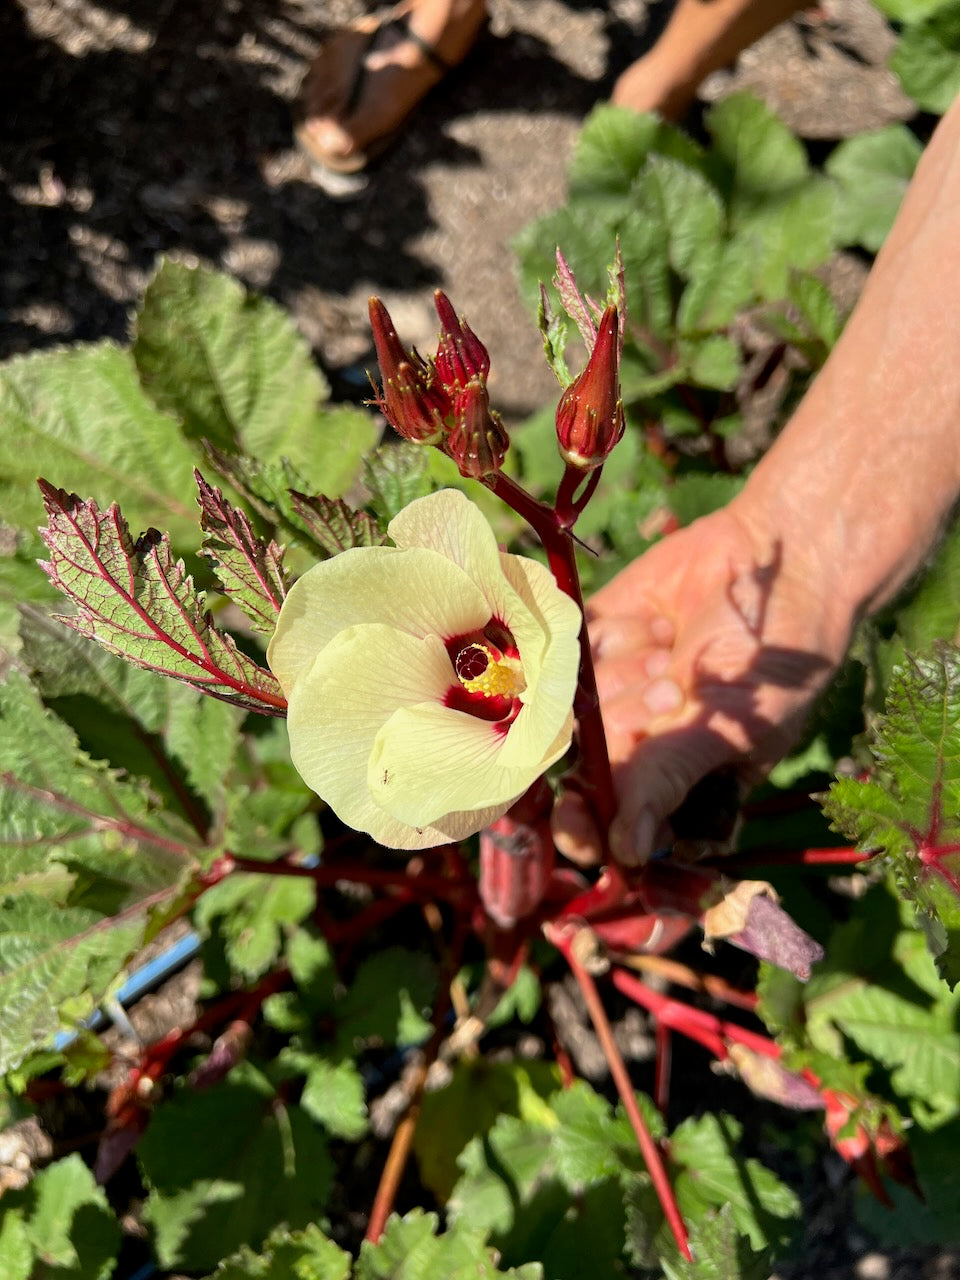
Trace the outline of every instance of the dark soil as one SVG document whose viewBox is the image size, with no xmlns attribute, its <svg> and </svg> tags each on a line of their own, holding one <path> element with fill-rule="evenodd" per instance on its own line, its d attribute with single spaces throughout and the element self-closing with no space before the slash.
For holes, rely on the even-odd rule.
<svg viewBox="0 0 960 1280">
<path fill-rule="evenodd" d="M 333 198 L 312 181 L 309 166 L 291 145 L 289 116 L 302 72 L 324 29 L 365 9 L 355 0 L 9 0 L 0 10 L 4 131 L 0 144 L 0 357 L 75 339 L 120 338 L 159 253 L 211 261 L 290 307 L 340 393 L 349 391 L 369 354 L 365 300 L 372 290 L 384 297 L 404 338 L 428 346 L 436 327 L 430 296 L 438 285 L 451 295 L 492 350 L 492 397 L 509 419 L 525 416 L 555 393 L 531 318 L 517 297 L 510 240 L 528 221 L 563 202 L 567 159 L 579 124 L 625 66 L 648 47 L 663 24 L 668 4 L 628 0 L 489 0 L 492 23 L 466 64 L 432 93 L 406 132 L 352 199 Z M 808 139 L 837 139 L 912 113 L 885 65 L 893 35 L 867 0 L 826 0 L 824 6 L 773 33 L 702 87 L 705 100 L 739 87 L 756 90 Z M 946 1280 L 960 1275 L 960 1255 L 929 1249 L 898 1255 L 875 1249 L 853 1224 L 851 1181 L 839 1161 L 825 1163 L 806 1189 L 807 1233 L 799 1263 L 776 1273 L 785 1280 Z M 180 981 L 168 992 L 169 1022 L 180 1022 L 194 990 Z M 164 1030 L 163 994 L 151 1000 L 151 1027 Z"/>
</svg>

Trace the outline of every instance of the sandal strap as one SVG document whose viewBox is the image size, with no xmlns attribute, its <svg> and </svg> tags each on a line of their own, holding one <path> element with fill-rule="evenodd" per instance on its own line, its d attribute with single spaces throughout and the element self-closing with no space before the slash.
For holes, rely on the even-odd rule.
<svg viewBox="0 0 960 1280">
<path fill-rule="evenodd" d="M 453 70 L 454 66 L 438 52 L 436 48 L 414 30 L 410 22 L 411 15 L 407 14 L 396 18 L 385 25 L 389 27 L 396 27 L 406 39 L 413 43 L 429 62 L 443 75 Z"/>
</svg>

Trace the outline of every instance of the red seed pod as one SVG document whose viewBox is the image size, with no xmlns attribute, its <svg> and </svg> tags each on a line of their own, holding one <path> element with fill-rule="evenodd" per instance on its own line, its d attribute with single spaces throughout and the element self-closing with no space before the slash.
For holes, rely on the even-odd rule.
<svg viewBox="0 0 960 1280">
<path fill-rule="evenodd" d="M 487 389 L 482 379 L 478 377 L 471 380 L 454 398 L 454 424 L 445 442 L 445 449 L 457 464 L 462 475 L 478 479 L 496 473 L 501 469 L 510 442 L 499 415 L 490 409 Z"/>
<path fill-rule="evenodd" d="M 449 395 L 442 385 L 433 366 L 424 361 L 415 350 L 408 351 L 403 347 L 386 307 L 377 297 L 369 300 L 370 320 L 383 382 L 382 392 L 374 386 L 376 405 L 401 436 L 415 443 L 438 443 L 446 433 L 453 406 Z"/>
<path fill-rule="evenodd" d="M 509 928 L 534 912 L 543 900 L 547 885 L 554 868 L 555 852 L 548 821 L 529 826 L 504 815 L 480 834 L 480 862 L 479 893 L 488 916 L 501 928 Z"/>
<path fill-rule="evenodd" d="M 452 303 L 442 291 L 437 290 L 434 296 L 435 306 L 441 322 L 441 335 L 435 361 L 436 369 L 442 383 L 451 393 L 461 390 L 475 377 L 485 380 L 490 368 L 490 358 L 487 349 L 466 323 L 458 317 Z"/>
<path fill-rule="evenodd" d="M 556 414 L 556 431 L 561 454 L 567 463 L 584 471 L 593 470 L 604 462 L 623 435 L 625 424 L 619 385 L 620 349 L 617 308 L 609 305 L 601 318 L 595 345 L 585 368 L 563 393 Z"/>
</svg>

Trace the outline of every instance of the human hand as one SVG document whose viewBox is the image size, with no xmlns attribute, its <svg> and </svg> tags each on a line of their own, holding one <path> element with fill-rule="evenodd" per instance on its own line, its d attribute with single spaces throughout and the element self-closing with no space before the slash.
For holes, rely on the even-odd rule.
<svg viewBox="0 0 960 1280">
<path fill-rule="evenodd" d="M 733 766 L 746 781 L 759 779 L 796 740 L 811 703 L 843 658 L 853 621 L 843 603 L 829 599 L 805 558 L 758 526 L 746 506 L 735 503 L 667 537 L 619 574 L 586 605 L 602 712 L 620 807 L 610 831 L 610 851 L 624 864 L 644 860 L 658 844 L 666 820 L 700 779 L 723 766 Z M 580 861 L 600 856 L 600 840 L 582 799 L 570 791 L 557 807 L 554 824 L 559 849 Z"/>
</svg>

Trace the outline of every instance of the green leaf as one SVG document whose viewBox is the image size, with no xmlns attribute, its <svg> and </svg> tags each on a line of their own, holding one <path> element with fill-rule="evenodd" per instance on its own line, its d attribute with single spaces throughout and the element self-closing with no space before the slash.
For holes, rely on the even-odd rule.
<svg viewBox="0 0 960 1280">
<path fill-rule="evenodd" d="M 235 279 L 214 270 L 165 261 L 148 287 L 135 326 L 134 357 L 144 386 L 159 406 L 182 421 L 184 434 L 193 439 L 208 439 L 219 448 L 271 462 L 286 457 L 319 489 L 334 498 L 350 487 L 359 470 L 362 457 L 375 442 L 376 429 L 369 413 L 347 407 L 325 412 L 320 405 L 329 398 L 329 386 L 311 358 L 309 348 L 286 312 L 266 298 L 247 293 Z"/>
<path fill-rule="evenodd" d="M 106 1195 L 78 1154 L 73 1154 L 41 1170 L 25 1189 L 5 1193 L 0 1224 L 0 1264 L 4 1280 L 39 1280 L 48 1276 L 61 1280 L 107 1280 L 113 1273 L 120 1242 L 120 1228 L 108 1204 Z"/>
<path fill-rule="evenodd" d="M 669 157 L 654 154 L 649 156 L 632 189 L 644 218 L 654 218 L 663 226 L 669 261 L 674 271 L 686 278 L 695 274 L 714 257 L 717 242 L 724 232 L 725 212 L 722 200 L 714 187 L 701 173 Z"/>
<path fill-rule="evenodd" d="M 690 472 L 679 477 L 666 491 L 666 500 L 682 527 L 690 524 L 695 520 L 725 506 L 743 486 L 743 477 L 707 472 Z"/>
<path fill-rule="evenodd" d="M 810 332 L 821 341 L 828 353 L 836 342 L 841 329 L 841 323 L 835 304 L 828 288 L 818 277 L 795 269 L 791 274 L 788 283 L 787 298 L 797 309 Z"/>
<path fill-rule="evenodd" d="M 392 1216 L 378 1244 L 363 1241 L 355 1273 L 356 1280 L 440 1280 L 492 1280 L 497 1276 L 511 1277 L 515 1280 L 543 1280 L 544 1272 L 539 1264 L 533 1263 L 517 1268 L 499 1269 L 497 1254 L 486 1246 L 483 1236 L 466 1224 L 457 1224 L 442 1235 L 437 1236 L 438 1216 L 416 1209 L 401 1218 Z"/>
<path fill-rule="evenodd" d="M 744 1159 L 735 1149 L 741 1135 L 741 1125 L 729 1116 L 708 1114 L 684 1122 L 675 1129 L 670 1140 L 670 1163 L 682 1169 L 674 1178 L 674 1188 L 681 1212 L 687 1221 L 701 1221 L 709 1211 L 727 1206 L 739 1232 L 748 1239 L 753 1249 L 758 1251 L 771 1246 L 781 1249 L 791 1237 L 800 1212 L 800 1205 L 795 1193 L 755 1159 Z"/>
<path fill-rule="evenodd" d="M 255 631 L 272 635 L 287 589 L 286 577 L 283 568 L 283 549 L 272 541 L 268 542 L 257 537 L 247 515 L 229 503 L 218 488 L 208 485 L 197 470 L 195 474 L 201 511 L 201 528 L 208 534 L 201 552 L 212 561 L 217 578 L 227 595 L 248 616 Z"/>
<path fill-rule="evenodd" d="M 951 0 L 873 0 L 877 8 L 888 17 L 897 22 L 913 24 L 948 6 Z"/>
<path fill-rule="evenodd" d="M 367 1130 L 368 1124 L 364 1082 L 355 1064 L 352 1060 L 336 1062 L 317 1058 L 309 1069 L 301 1100 L 301 1106 L 316 1122 L 324 1126 L 333 1136 L 356 1142 Z"/>
<path fill-rule="evenodd" d="M 76 730 L 87 753 L 149 780 L 153 789 L 165 795 L 172 809 L 180 806 L 182 797 L 169 780 L 178 765 L 192 789 L 207 802 L 213 816 L 221 813 L 240 738 L 240 712 L 224 702 L 202 697 L 199 691 L 137 667 L 89 641 L 37 609 L 22 610 L 23 664 L 31 669 L 39 691 Z"/>
<path fill-rule="evenodd" d="M 70 729 L 48 712 L 24 678 L 13 672 L 0 688 L 0 885 L 6 896 L 0 893 L 0 1072 L 16 1066 L 28 1051 L 47 1042 L 61 1025 L 86 1015 L 107 992 L 126 963 L 177 900 L 199 852 L 186 828 L 168 815 L 157 813 L 144 787 L 83 756 Z"/>
<path fill-rule="evenodd" d="M 195 910 L 195 921 L 200 929 L 210 929 L 216 924 L 225 940 L 227 955 L 232 968 L 250 981 L 267 972 L 281 954 L 286 930 L 304 920 L 315 907 L 316 893 L 314 882 L 308 877 L 276 876 L 235 873 L 204 893 Z"/>
<path fill-rule="evenodd" d="M 627 195 L 651 152 L 670 157 L 695 170 L 703 164 L 702 152 L 693 141 L 674 126 L 649 113 L 640 113 L 609 104 L 600 104 L 591 111 L 579 135 L 569 171 L 571 198 L 583 197 L 593 202 L 604 198 Z M 608 260 L 613 246 L 607 247 Z M 567 257 L 566 246 L 560 245 Z"/>
<path fill-rule="evenodd" d="M 960 650 L 943 642 L 925 657 L 910 657 L 895 671 L 887 696 L 885 712 L 873 726 L 871 749 L 877 766 L 868 782 L 841 778 L 831 789 L 823 809 L 835 826 L 865 850 L 882 850 L 896 877 L 899 891 L 914 903 L 942 975 L 952 986 L 960 982 Z"/>
<path fill-rule="evenodd" d="M 960 90 L 960 3 L 953 0 L 922 21 L 906 28 L 892 53 L 890 67 L 899 79 L 904 90 L 921 109 L 939 114 L 945 113 Z"/>
<path fill-rule="evenodd" d="M 894 123 L 880 129 L 860 134 L 840 143 L 827 160 L 824 170 L 840 184 L 840 198 L 837 206 L 838 238 L 841 244 L 858 244 L 874 253 L 878 251 L 890 229 L 922 152 L 922 146 L 913 133 L 902 123 Z"/>
<path fill-rule="evenodd" d="M 896 609 L 894 636 L 876 643 L 876 660 L 883 688 L 888 687 L 895 667 L 903 664 L 907 652 L 923 652 L 941 638 L 955 644 L 960 642 L 960 522 L 954 522 L 927 566 L 918 584 L 908 597 L 899 601 Z"/>
<path fill-rule="evenodd" d="M 44 567 L 50 578 L 78 607 L 78 613 L 62 619 L 71 628 L 135 664 L 187 682 L 202 691 L 268 714 L 282 714 L 286 701 L 274 677 L 238 649 L 232 637 L 214 628 L 205 609 L 204 596 L 196 592 L 182 562 L 174 560 L 168 536 L 151 529 L 134 542 L 116 503 L 103 513 L 94 504 L 40 481 L 50 524 L 41 532 L 51 557 Z"/>
<path fill-rule="evenodd" d="M 371 494 L 371 504 L 385 524 L 410 502 L 431 492 L 433 487 L 429 477 L 429 447 L 401 441 L 381 449 L 366 460 L 365 482 Z"/>
<path fill-rule="evenodd" d="M 747 93 L 729 95 L 710 108 L 704 121 L 713 139 L 715 153 L 728 172 L 732 198 L 735 203 L 758 196 L 792 192 L 809 174 L 809 166 L 804 146 L 778 116 L 759 99 Z"/>
<path fill-rule="evenodd" d="M 543 1062 L 494 1063 L 482 1058 L 463 1060 L 455 1067 L 449 1084 L 424 1096 L 420 1120 L 414 1138 L 414 1148 L 422 1180 L 442 1204 L 449 1198 L 459 1175 L 457 1160 L 472 1138 L 487 1132 L 502 1115 L 511 1115 L 530 1122 L 553 1123 L 553 1115 L 545 1100 L 556 1092 L 559 1082 L 558 1070 L 554 1065 Z"/>
<path fill-rule="evenodd" d="M 39 507 L 33 486 L 38 473 L 54 476 L 60 483 L 93 495 L 100 502 L 122 500 L 132 519 L 140 528 L 161 521 L 178 545 L 186 545 L 195 532 L 195 516 L 188 498 L 190 479 L 196 458 L 172 417 L 158 411 L 142 391 L 130 353 L 106 342 L 91 346 L 79 346 L 15 358 L 0 367 L 0 508 L 7 523 L 30 528 L 36 525 Z"/>
<path fill-rule="evenodd" d="M 272 1232 L 259 1252 L 245 1246 L 221 1263 L 205 1280 L 349 1280 L 352 1270 L 352 1259 L 315 1225 L 311 1224 L 301 1231 L 291 1232 L 283 1228 Z"/>
<path fill-rule="evenodd" d="M 687 374 L 684 380 L 706 388 L 729 391 L 735 387 L 741 372 L 741 357 L 739 348 L 733 340 L 723 335 L 715 335 L 705 339 L 694 341 L 687 340 L 679 344 L 679 355 Z"/>
<path fill-rule="evenodd" d="M 341 500 L 334 500 L 321 495 L 309 496 L 291 489 L 290 497 L 293 508 L 309 531 L 315 543 L 324 549 L 331 556 L 352 548 L 382 545 L 386 541 L 386 537 L 375 520 L 368 513 L 354 510 Z"/>
<path fill-rule="evenodd" d="M 22 607 L 56 608 L 60 600 L 59 594 L 40 569 L 36 561 L 42 553 L 42 544 L 36 533 L 13 530 L 0 523 L 0 662 L 5 656 L 17 653 L 20 646 L 19 633 L 19 612 Z"/>
<path fill-rule="evenodd" d="M 344 997 L 337 1005 L 338 1033 L 337 1040 L 338 1052 L 350 1053 L 362 1042 L 373 1040 L 389 1045 L 418 1043 L 427 1037 L 433 1028 L 423 1015 L 430 1010 L 436 991 L 437 976 L 435 964 L 425 955 L 393 946 L 378 952 L 360 965 Z"/>
<path fill-rule="evenodd" d="M 689 1242 L 694 1261 L 689 1262 L 681 1257 L 675 1247 L 664 1251 L 659 1260 L 663 1268 L 665 1280 L 768 1280 L 773 1253 L 766 1249 L 756 1252 L 738 1231 L 732 1206 L 724 1205 L 715 1213 L 709 1213 L 690 1223 Z"/>
<path fill-rule="evenodd" d="M 735 242 L 754 257 L 754 286 L 761 298 L 780 299 L 787 293 L 792 271 L 814 269 L 827 261 L 835 245 L 835 189 L 827 179 L 812 176 L 789 191 L 754 194 L 748 193 L 730 210 Z"/>
<path fill-rule="evenodd" d="M 152 1229 L 156 1255 L 162 1267 L 203 1271 L 245 1244 L 257 1249 L 279 1223 L 297 1231 L 322 1215 L 332 1184 L 333 1166 L 322 1133 L 298 1106 L 288 1106 L 248 1063 L 232 1070 L 229 1080 L 201 1094 L 182 1090 L 157 1110 L 137 1150 L 141 1171 L 150 1191 L 143 1214 Z"/>
<path fill-rule="evenodd" d="M 734 240 L 717 245 L 712 256 L 705 255 L 697 271 L 682 294 L 677 311 L 676 325 L 679 332 L 690 336 L 723 328 L 731 323 L 738 312 L 754 298 L 756 266 L 752 249 L 748 243 Z"/>
<path fill-rule="evenodd" d="M 34 1256 L 21 1211 L 11 1208 L 8 1204 L 0 1218 L 0 1273 L 8 1280 L 31 1280 Z"/>
</svg>

